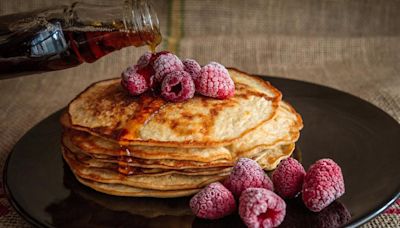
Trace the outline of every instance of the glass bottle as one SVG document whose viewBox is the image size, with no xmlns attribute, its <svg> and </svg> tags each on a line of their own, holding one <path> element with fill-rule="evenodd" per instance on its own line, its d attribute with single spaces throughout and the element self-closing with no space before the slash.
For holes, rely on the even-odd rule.
<svg viewBox="0 0 400 228">
<path fill-rule="evenodd" d="M 161 35 L 159 29 L 159 22 L 156 14 L 151 5 L 145 0 L 127 0 L 123 1 L 113 1 L 109 4 L 96 5 L 77 2 L 70 5 L 50 8 L 24 13 L 0 16 L 0 78 L 5 78 L 32 73 L 57 70 L 73 67 L 85 62 L 90 63 L 113 51 L 129 46 L 137 46 L 149 45 L 153 51 L 161 41 Z"/>
</svg>

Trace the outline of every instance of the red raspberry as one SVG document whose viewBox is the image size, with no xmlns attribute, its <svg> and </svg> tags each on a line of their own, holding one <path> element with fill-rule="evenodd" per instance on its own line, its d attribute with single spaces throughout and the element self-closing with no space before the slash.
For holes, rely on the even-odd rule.
<svg viewBox="0 0 400 228">
<path fill-rule="evenodd" d="M 247 227 L 275 227 L 279 225 L 284 219 L 286 212 L 286 205 L 283 199 L 271 191 L 263 188 L 250 188 L 242 192 L 239 201 L 239 214 L 243 221 Z"/>
<path fill-rule="evenodd" d="M 159 51 L 161 52 L 153 53 L 152 54 L 152 55 L 149 62 L 150 62 L 150 65 L 153 65 L 155 60 L 162 55 L 170 54 L 170 52 L 166 51 Z"/>
<path fill-rule="evenodd" d="M 188 72 L 192 77 L 194 81 L 195 80 L 199 73 L 201 69 L 201 67 L 195 60 L 191 59 L 186 59 L 182 61 L 182 62 L 184 66 L 184 71 Z"/>
<path fill-rule="evenodd" d="M 166 100 L 174 102 L 180 102 L 188 99 L 193 97 L 194 95 L 195 89 L 194 84 L 192 79 L 188 73 L 184 71 L 175 71 L 166 75 L 162 83 L 161 88 L 161 94 Z"/>
<path fill-rule="evenodd" d="M 233 96 L 235 91 L 235 86 L 233 81 L 230 77 L 229 73 L 226 68 L 222 65 L 215 62 L 211 62 L 202 68 L 198 76 L 195 80 L 196 91 L 202 95 L 216 98 L 220 99 L 224 99 L 229 98 Z"/>
<path fill-rule="evenodd" d="M 273 191 L 273 185 L 270 179 L 256 161 L 248 158 L 240 158 L 235 165 L 229 177 L 225 180 L 224 184 L 236 197 L 240 197 L 241 193 L 248 188 L 265 188 Z"/>
<path fill-rule="evenodd" d="M 216 219 L 221 218 L 232 213 L 236 210 L 236 205 L 235 200 L 231 192 L 227 189 L 220 183 L 216 182 L 217 183 L 212 183 L 203 189 L 191 198 L 190 203 L 190 207 L 192 211 L 197 217 L 207 219 Z"/>
<path fill-rule="evenodd" d="M 169 73 L 176 71 L 183 71 L 183 64 L 179 58 L 175 55 L 170 53 L 165 53 L 167 54 L 162 54 L 156 59 L 155 60 L 153 66 L 155 73 L 155 80 L 159 82 L 162 82 L 164 77 Z"/>
<path fill-rule="evenodd" d="M 121 81 L 121 85 L 132 95 L 138 95 L 148 90 L 148 85 L 146 80 L 144 76 L 143 75 L 138 73 L 138 69 L 135 65 L 134 67 L 129 67 L 124 71 L 122 72 L 121 76 L 122 80 Z"/>
<path fill-rule="evenodd" d="M 295 159 L 289 157 L 281 162 L 275 170 L 272 175 L 272 179 L 275 190 L 277 194 L 284 198 L 293 198 L 301 191 L 304 178 L 306 173 L 302 165 Z"/>
<path fill-rule="evenodd" d="M 142 68 L 147 66 L 150 62 L 151 56 L 152 58 L 152 53 L 148 51 L 144 53 L 138 60 L 136 66 L 137 64 L 138 68 Z"/>
<path fill-rule="evenodd" d="M 318 212 L 327 206 L 335 200 L 344 194 L 345 190 L 344 181 L 341 169 L 333 160 L 329 159 L 320 159 L 310 166 L 304 179 L 302 190 L 302 198 L 307 208 L 309 208 L 311 211 Z"/>
</svg>

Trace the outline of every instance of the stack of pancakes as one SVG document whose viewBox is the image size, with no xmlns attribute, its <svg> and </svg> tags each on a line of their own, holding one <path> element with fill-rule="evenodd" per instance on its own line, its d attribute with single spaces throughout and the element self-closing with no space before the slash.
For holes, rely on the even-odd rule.
<svg viewBox="0 0 400 228">
<path fill-rule="evenodd" d="M 228 70 L 235 84 L 235 96 L 225 101 L 197 95 L 183 103 L 171 103 L 150 94 L 143 94 L 139 96 L 131 96 L 120 86 L 120 79 L 113 79 L 98 82 L 90 86 L 73 100 L 61 118 L 64 129 L 62 140 L 62 150 L 63 156 L 78 180 L 82 183 L 98 191 L 114 195 L 128 196 L 175 197 L 194 194 L 207 184 L 224 179 L 230 172 L 236 160 L 241 157 L 247 157 L 255 160 L 266 170 L 273 170 L 281 160 L 290 156 L 299 137 L 299 132 L 303 126 L 301 117 L 289 104 L 281 100 L 282 94 L 268 82 L 233 69 Z"/>
</svg>

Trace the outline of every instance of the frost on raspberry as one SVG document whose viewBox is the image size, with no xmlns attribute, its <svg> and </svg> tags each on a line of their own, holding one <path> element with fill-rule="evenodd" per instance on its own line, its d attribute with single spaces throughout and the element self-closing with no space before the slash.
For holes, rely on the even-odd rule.
<svg viewBox="0 0 400 228">
<path fill-rule="evenodd" d="M 270 179 L 256 161 L 248 158 L 240 158 L 236 163 L 232 170 L 230 176 L 224 181 L 224 185 L 237 197 L 240 197 L 241 193 L 248 188 L 255 187 L 265 188 L 273 191 L 273 185 Z"/>
<path fill-rule="evenodd" d="M 320 159 L 310 166 L 305 176 L 303 185 L 302 190 L 302 198 L 304 203 L 306 207 L 315 212 L 319 212 L 326 207 L 335 200 L 344 194 L 345 190 L 344 181 L 343 175 L 340 166 L 330 159 Z"/>
<path fill-rule="evenodd" d="M 272 179 L 274 186 L 275 192 L 279 195 L 284 198 L 293 198 L 301 191 L 305 174 L 306 174 L 303 166 L 295 159 L 290 157 L 280 162 L 278 166 L 274 171 L 272 175 Z"/>
<path fill-rule="evenodd" d="M 192 79 L 188 73 L 184 71 L 175 71 L 166 75 L 162 83 L 161 88 L 161 94 L 166 100 L 174 102 L 181 102 L 189 99 L 193 97 L 194 95 L 195 89 L 194 84 Z"/>
<path fill-rule="evenodd" d="M 223 217 L 232 213 L 236 210 L 236 205 L 235 200 L 231 192 L 227 189 L 220 183 L 216 182 L 209 185 L 203 189 L 191 198 L 190 203 L 190 207 L 192 211 L 197 217 L 207 219 L 218 219 Z"/>
<path fill-rule="evenodd" d="M 153 68 L 155 72 L 155 80 L 158 82 L 162 82 L 165 76 L 168 74 L 172 72 L 179 71 L 183 71 L 184 67 L 183 64 L 179 58 L 175 55 L 170 53 L 165 53 L 167 54 L 163 54 L 159 55 L 159 57 L 155 59 L 153 64 Z"/>
<path fill-rule="evenodd" d="M 191 59 L 186 59 L 182 61 L 182 62 L 184 66 L 184 71 L 188 72 L 192 77 L 194 81 L 198 76 L 198 74 L 199 74 L 201 70 L 201 66 L 195 60 Z"/>
<path fill-rule="evenodd" d="M 136 65 L 137 65 L 139 69 L 147 66 L 150 62 L 151 56 L 152 58 L 152 53 L 148 51 L 144 53 L 138 60 Z"/>
<path fill-rule="evenodd" d="M 145 77 L 141 74 L 138 71 L 137 67 L 129 67 L 124 71 L 122 72 L 121 77 L 122 78 L 121 83 L 122 87 L 126 89 L 131 95 L 138 95 L 143 93 L 149 89 L 148 84 Z"/>
<path fill-rule="evenodd" d="M 286 206 L 285 201 L 273 192 L 269 190 L 262 188 L 249 188 L 242 192 L 239 201 L 239 214 L 246 226 L 251 227 L 275 227 L 282 223 L 284 219 L 286 212 Z"/>
<path fill-rule="evenodd" d="M 224 66 L 216 62 L 212 62 L 201 68 L 200 72 L 194 81 L 196 88 L 196 92 L 197 92 L 205 96 L 221 99 L 226 99 L 234 96 L 235 90 L 235 86 L 233 81 L 230 76 L 228 70 Z"/>
</svg>

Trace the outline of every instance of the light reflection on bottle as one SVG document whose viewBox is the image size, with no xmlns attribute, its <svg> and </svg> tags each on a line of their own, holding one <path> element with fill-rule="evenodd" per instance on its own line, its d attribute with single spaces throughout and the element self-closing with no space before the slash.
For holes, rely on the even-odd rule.
<svg viewBox="0 0 400 228">
<path fill-rule="evenodd" d="M 68 47 L 61 26 L 59 22 L 53 23 L 48 23 L 45 28 L 37 33 L 32 40 L 30 46 L 30 57 L 40 57 L 52 55 L 60 53 L 65 51 Z"/>
</svg>

